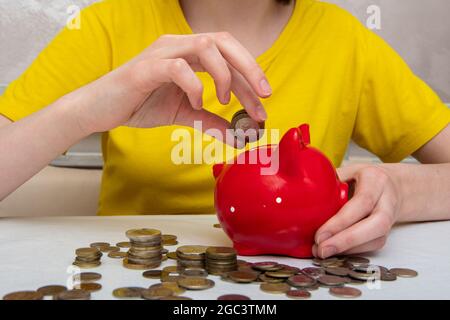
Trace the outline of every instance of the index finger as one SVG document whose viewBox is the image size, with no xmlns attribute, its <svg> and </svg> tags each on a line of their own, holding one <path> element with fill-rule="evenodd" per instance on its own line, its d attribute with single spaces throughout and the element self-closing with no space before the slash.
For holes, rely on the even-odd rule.
<svg viewBox="0 0 450 320">
<path fill-rule="evenodd" d="M 210 34 L 214 37 L 217 47 L 223 56 L 238 72 L 242 74 L 254 90 L 260 97 L 265 98 L 269 97 L 272 93 L 272 90 L 268 81 L 263 71 L 254 58 L 245 47 L 244 47 L 232 36 L 226 32 Z"/>
</svg>

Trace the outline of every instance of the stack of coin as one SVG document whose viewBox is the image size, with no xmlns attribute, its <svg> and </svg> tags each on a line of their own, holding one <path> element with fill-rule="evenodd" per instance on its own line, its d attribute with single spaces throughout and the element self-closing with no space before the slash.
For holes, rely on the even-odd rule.
<svg viewBox="0 0 450 320">
<path fill-rule="evenodd" d="M 154 229 L 134 229 L 126 231 L 126 235 L 130 240 L 130 247 L 127 253 L 127 257 L 123 260 L 123 264 L 126 268 L 142 270 L 155 268 L 160 266 L 162 258 L 162 246 L 161 231 Z"/>
<path fill-rule="evenodd" d="M 177 260 L 177 264 L 180 270 L 187 268 L 198 268 L 205 269 L 205 254 L 207 247 L 200 245 L 185 245 L 177 248 L 176 253 Z"/>
<path fill-rule="evenodd" d="M 209 274 L 216 275 L 221 275 L 238 269 L 237 258 L 237 253 L 235 249 L 230 247 L 208 247 L 206 251 L 206 269 Z"/>
<path fill-rule="evenodd" d="M 80 248 L 75 250 L 76 256 L 75 260 L 72 264 L 81 268 L 93 268 L 99 266 L 101 263 L 100 259 L 101 261 L 102 253 L 96 248 L 89 247 L 87 248 Z"/>
</svg>

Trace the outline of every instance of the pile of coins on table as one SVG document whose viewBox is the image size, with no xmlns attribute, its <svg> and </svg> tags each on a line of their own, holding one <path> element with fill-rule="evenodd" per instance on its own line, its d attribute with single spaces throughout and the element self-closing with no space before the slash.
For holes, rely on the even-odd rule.
<svg viewBox="0 0 450 320">
<path fill-rule="evenodd" d="M 205 264 L 206 270 L 209 274 L 216 275 L 220 275 L 224 273 L 233 271 L 237 269 L 237 253 L 234 248 L 224 247 L 210 247 L 206 249 L 205 255 L 206 259 Z"/>
<path fill-rule="evenodd" d="M 291 266 L 273 261 L 249 262 L 237 259 L 236 250 L 228 247 L 209 247 L 201 245 L 184 245 L 171 252 L 163 248 L 163 244 L 174 245 L 178 243 L 175 235 L 162 235 L 158 229 L 133 229 L 125 233 L 131 242 L 120 242 L 114 247 L 102 242 L 91 244 L 91 248 L 81 248 L 76 250 L 77 258 L 74 264 L 97 266 L 94 257 L 100 259 L 101 251 L 110 253 L 117 252 L 122 253 L 124 266 L 133 269 L 145 269 L 142 276 L 147 279 L 159 280 L 159 282 L 146 287 L 123 287 L 115 289 L 112 293 L 115 298 L 127 298 L 159 300 L 191 300 L 185 292 L 210 289 L 215 286 L 215 282 L 209 276 L 219 276 L 219 280 L 239 284 L 258 284 L 261 291 L 270 294 L 282 294 L 291 299 L 306 299 L 311 297 L 313 291 L 324 288 L 333 296 L 343 298 L 357 298 L 363 293 L 355 286 L 376 281 L 395 281 L 398 277 L 407 278 L 417 277 L 418 273 L 412 269 L 400 268 L 388 268 L 371 264 L 368 258 L 356 256 L 343 256 L 312 260 L 313 266 L 302 268 Z M 82 300 L 91 298 L 91 293 L 100 290 L 102 286 L 95 282 L 101 278 L 101 274 L 90 272 L 75 274 L 73 278 L 75 285 L 71 290 L 59 285 L 53 285 L 42 287 L 35 291 L 19 291 L 4 295 L 3 300 L 40 300 L 47 296 L 57 300 Z M 219 296 L 217 300 L 251 300 L 248 296 L 232 293 Z M 164 259 L 176 260 L 177 264 L 164 267 L 160 270 L 156 269 Z M 121 248 L 128 248 L 128 252 L 120 252 Z M 119 258 L 114 255 L 110 258 Z"/>
<path fill-rule="evenodd" d="M 93 268 L 99 266 L 101 263 L 102 252 L 98 249 L 94 247 L 90 247 L 86 248 L 78 248 L 75 252 L 76 256 L 75 260 L 72 265 L 74 265 L 81 268 Z"/>
<path fill-rule="evenodd" d="M 205 259 L 207 246 L 199 245 L 185 245 L 177 248 L 176 253 L 177 264 L 180 269 L 189 268 L 198 268 L 205 269 Z"/>
<path fill-rule="evenodd" d="M 155 229 L 133 229 L 126 232 L 126 236 L 130 239 L 130 247 L 127 253 L 127 257 L 123 260 L 123 264 L 126 268 L 135 269 L 150 269 L 158 267 L 161 263 L 162 259 L 162 249 L 163 251 L 161 232 Z"/>
</svg>

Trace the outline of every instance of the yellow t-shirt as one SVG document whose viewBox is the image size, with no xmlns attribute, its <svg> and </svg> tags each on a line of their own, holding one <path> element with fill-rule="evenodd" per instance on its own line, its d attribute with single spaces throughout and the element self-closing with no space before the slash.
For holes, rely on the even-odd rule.
<svg viewBox="0 0 450 320">
<path fill-rule="evenodd" d="M 347 12 L 333 5 L 311 0 L 298 0 L 291 18 L 282 33 L 272 47 L 257 59 L 273 88 L 274 95 L 263 102 L 268 112 L 266 128 L 279 129 L 282 134 L 290 128 L 306 122 L 311 126 L 312 144 L 321 149 L 337 167 L 342 160 L 350 139 L 377 155 L 384 161 L 397 162 L 414 152 L 432 138 L 450 122 L 450 111 L 427 85 L 413 74 L 404 62 L 383 40 L 363 26 Z M 91 82 L 128 61 L 163 34 L 192 34 L 177 0 L 108 0 L 92 5 L 81 12 L 81 30 L 63 30 L 37 58 L 24 74 L 11 84 L 0 100 L 0 113 L 16 121 L 50 104 L 63 95 Z M 104 170 L 99 205 L 99 215 L 137 214 L 212 213 L 214 181 L 209 163 L 176 165 L 171 159 L 172 149 L 180 143 L 171 138 L 175 126 L 147 129 L 119 127 L 103 135 Z M 241 107 L 234 96 L 229 106 L 221 106 L 216 97 L 213 83 L 209 75 L 199 74 L 205 86 L 204 104 L 207 109 L 229 119 Z M 194 138 L 194 130 L 189 127 L 188 131 Z"/>
</svg>

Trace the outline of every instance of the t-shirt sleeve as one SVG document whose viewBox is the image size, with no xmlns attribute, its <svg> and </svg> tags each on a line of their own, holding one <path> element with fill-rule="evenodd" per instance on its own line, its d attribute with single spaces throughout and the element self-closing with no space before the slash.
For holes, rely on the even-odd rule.
<svg viewBox="0 0 450 320">
<path fill-rule="evenodd" d="M 445 105 L 431 88 L 414 74 L 403 60 L 386 42 L 373 32 L 365 29 L 364 34 L 366 66 L 362 91 L 352 138 L 357 144 L 373 153 L 385 162 L 397 162 L 402 160 L 413 153 L 429 141 L 450 123 L 450 109 Z"/>
<path fill-rule="evenodd" d="M 80 12 L 80 29 L 70 29 L 65 27 L 38 56 L 23 74 L 10 84 L 0 99 L 0 113 L 11 120 L 16 121 L 33 113 L 49 105 L 62 96 L 97 79 L 111 70 L 112 63 L 110 38 L 100 16 L 103 12 L 99 7 L 103 3 L 99 3 L 90 6 Z"/>
</svg>

